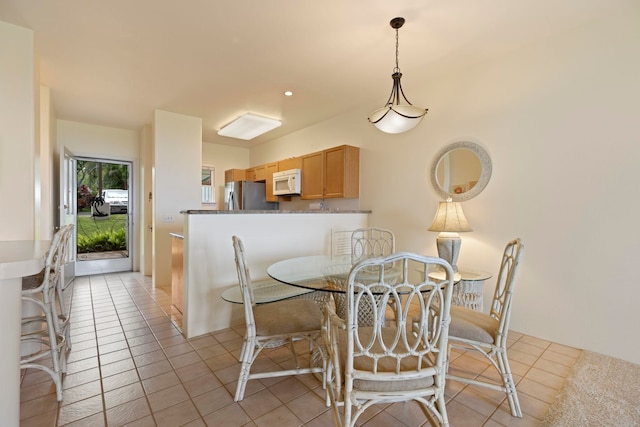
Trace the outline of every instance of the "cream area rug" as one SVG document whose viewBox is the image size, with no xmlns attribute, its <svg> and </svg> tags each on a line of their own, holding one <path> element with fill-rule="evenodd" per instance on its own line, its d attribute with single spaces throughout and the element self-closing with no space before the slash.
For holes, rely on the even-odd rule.
<svg viewBox="0 0 640 427">
<path fill-rule="evenodd" d="M 544 418 L 542 425 L 547 427 L 606 426 L 624 427 L 631 426 L 640 426 L 640 365 L 592 352 L 584 351 L 576 362 L 573 369 L 560 393 Z"/>
</svg>

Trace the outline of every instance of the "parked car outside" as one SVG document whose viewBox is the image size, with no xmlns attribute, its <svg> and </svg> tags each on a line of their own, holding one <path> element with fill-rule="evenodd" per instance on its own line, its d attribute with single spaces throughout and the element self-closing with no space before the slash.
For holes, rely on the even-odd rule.
<svg viewBox="0 0 640 427">
<path fill-rule="evenodd" d="M 111 214 L 118 213 L 127 213 L 128 207 L 128 190 L 120 189 L 107 189 L 102 191 L 102 197 L 105 203 L 110 203 L 110 210 Z"/>
</svg>

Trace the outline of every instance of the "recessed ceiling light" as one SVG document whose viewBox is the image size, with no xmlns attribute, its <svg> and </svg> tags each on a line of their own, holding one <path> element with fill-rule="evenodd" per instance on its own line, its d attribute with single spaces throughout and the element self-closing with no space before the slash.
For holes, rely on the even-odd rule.
<svg viewBox="0 0 640 427">
<path fill-rule="evenodd" d="M 250 113 L 246 113 L 225 126 L 217 132 L 219 135 L 246 140 L 250 140 L 271 130 L 280 126 L 281 126 L 281 122 L 278 120 L 256 115 Z"/>
<path fill-rule="evenodd" d="M 293 92 L 288 90 L 284 92 L 284 95 L 289 97 L 293 95 Z"/>
</svg>

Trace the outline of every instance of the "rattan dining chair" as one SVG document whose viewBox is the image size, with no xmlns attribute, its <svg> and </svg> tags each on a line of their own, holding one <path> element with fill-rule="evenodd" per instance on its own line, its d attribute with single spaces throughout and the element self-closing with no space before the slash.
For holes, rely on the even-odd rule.
<svg viewBox="0 0 640 427">
<path fill-rule="evenodd" d="M 244 246 L 240 238 L 232 236 L 239 284 L 243 296 L 246 330 L 240 356 L 241 367 L 234 399 L 237 402 L 243 400 L 246 386 L 248 380 L 254 379 L 314 373 L 323 373 L 323 384 L 325 367 L 324 357 L 319 343 L 322 318 L 322 313 L 320 307 L 313 299 L 303 298 L 283 300 L 271 303 L 261 304 L 255 304 L 249 268 L 246 260 Z M 282 345 L 287 342 L 291 349 L 293 362 L 293 367 L 286 369 L 265 370 L 258 372 L 251 372 L 252 365 L 260 353 L 266 348 Z M 311 358 L 309 367 L 301 368 L 293 341 L 302 340 L 308 340 L 310 352 L 315 349 L 320 355 L 322 360 L 321 366 L 311 366 Z"/>
<path fill-rule="evenodd" d="M 395 252 L 395 237 L 392 231 L 380 228 L 372 227 L 353 230 L 351 237 L 351 263 L 354 264 L 363 259 L 385 256 Z"/>
<path fill-rule="evenodd" d="M 62 401 L 62 378 L 66 370 L 66 354 L 67 348 L 64 328 L 68 325 L 67 319 L 59 314 L 57 287 L 60 283 L 62 270 L 65 259 L 66 234 L 70 228 L 64 227 L 56 231 L 46 257 L 45 266 L 41 273 L 23 278 L 22 289 L 22 301 L 34 307 L 38 313 L 31 316 L 22 316 L 22 326 L 21 343 L 26 354 L 21 356 L 20 365 L 21 369 L 33 368 L 45 371 L 53 379 L 56 389 L 56 396 L 58 401 Z"/>
<path fill-rule="evenodd" d="M 487 358 L 500 375 L 500 383 L 489 382 L 475 378 L 476 374 L 465 376 L 447 374 L 447 378 L 464 383 L 482 386 L 501 391 L 506 393 L 512 416 L 523 417 L 517 394 L 516 387 L 510 368 L 507 355 L 507 341 L 512 305 L 512 300 L 516 275 L 524 249 L 522 241 L 518 238 L 509 242 L 506 246 L 503 254 L 490 311 L 489 314 L 460 306 L 452 306 L 451 313 L 450 337 L 449 342 L 450 347 L 478 352 Z"/>
<path fill-rule="evenodd" d="M 417 402 L 431 423 L 448 426 L 448 419 L 444 395 L 447 342 L 454 274 L 450 265 L 443 259 L 402 252 L 383 257 L 366 259 L 355 265 L 349 273 L 346 292 L 347 316 L 344 320 L 327 304 L 325 311 L 325 326 L 323 330 L 323 341 L 328 355 L 327 372 L 327 387 L 336 425 L 352 427 L 366 410 L 374 405 L 413 400 Z M 433 265 L 441 266 L 446 276 L 444 281 L 435 281 L 429 278 L 428 272 Z M 372 323 L 361 324 L 359 313 L 361 306 L 368 310 L 374 306 Z M 389 322 L 384 319 L 390 301 L 395 313 L 395 321 Z M 367 270 L 366 283 L 358 279 L 360 272 Z M 393 264 L 393 277 L 389 280 L 387 273 Z M 377 280 L 370 280 L 373 270 L 377 271 Z M 412 317 L 416 325 L 412 329 Z"/>
</svg>

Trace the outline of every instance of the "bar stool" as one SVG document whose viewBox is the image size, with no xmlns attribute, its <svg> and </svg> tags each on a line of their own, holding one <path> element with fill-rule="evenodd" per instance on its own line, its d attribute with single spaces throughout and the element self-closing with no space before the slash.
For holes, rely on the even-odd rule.
<svg viewBox="0 0 640 427">
<path fill-rule="evenodd" d="M 64 261 L 64 252 L 65 234 L 69 232 L 69 228 L 62 227 L 55 235 L 47 255 L 43 271 L 36 275 L 23 278 L 22 293 L 22 301 L 30 304 L 34 304 L 41 314 L 22 318 L 23 331 L 21 337 L 21 343 L 34 345 L 36 349 L 29 354 L 21 356 L 20 369 L 33 368 L 43 370 L 50 375 L 56 387 L 57 400 L 62 401 L 62 376 L 66 369 L 66 342 L 57 307 L 57 288 L 61 279 L 61 272 Z M 46 363 L 50 357 L 51 363 Z"/>
</svg>

